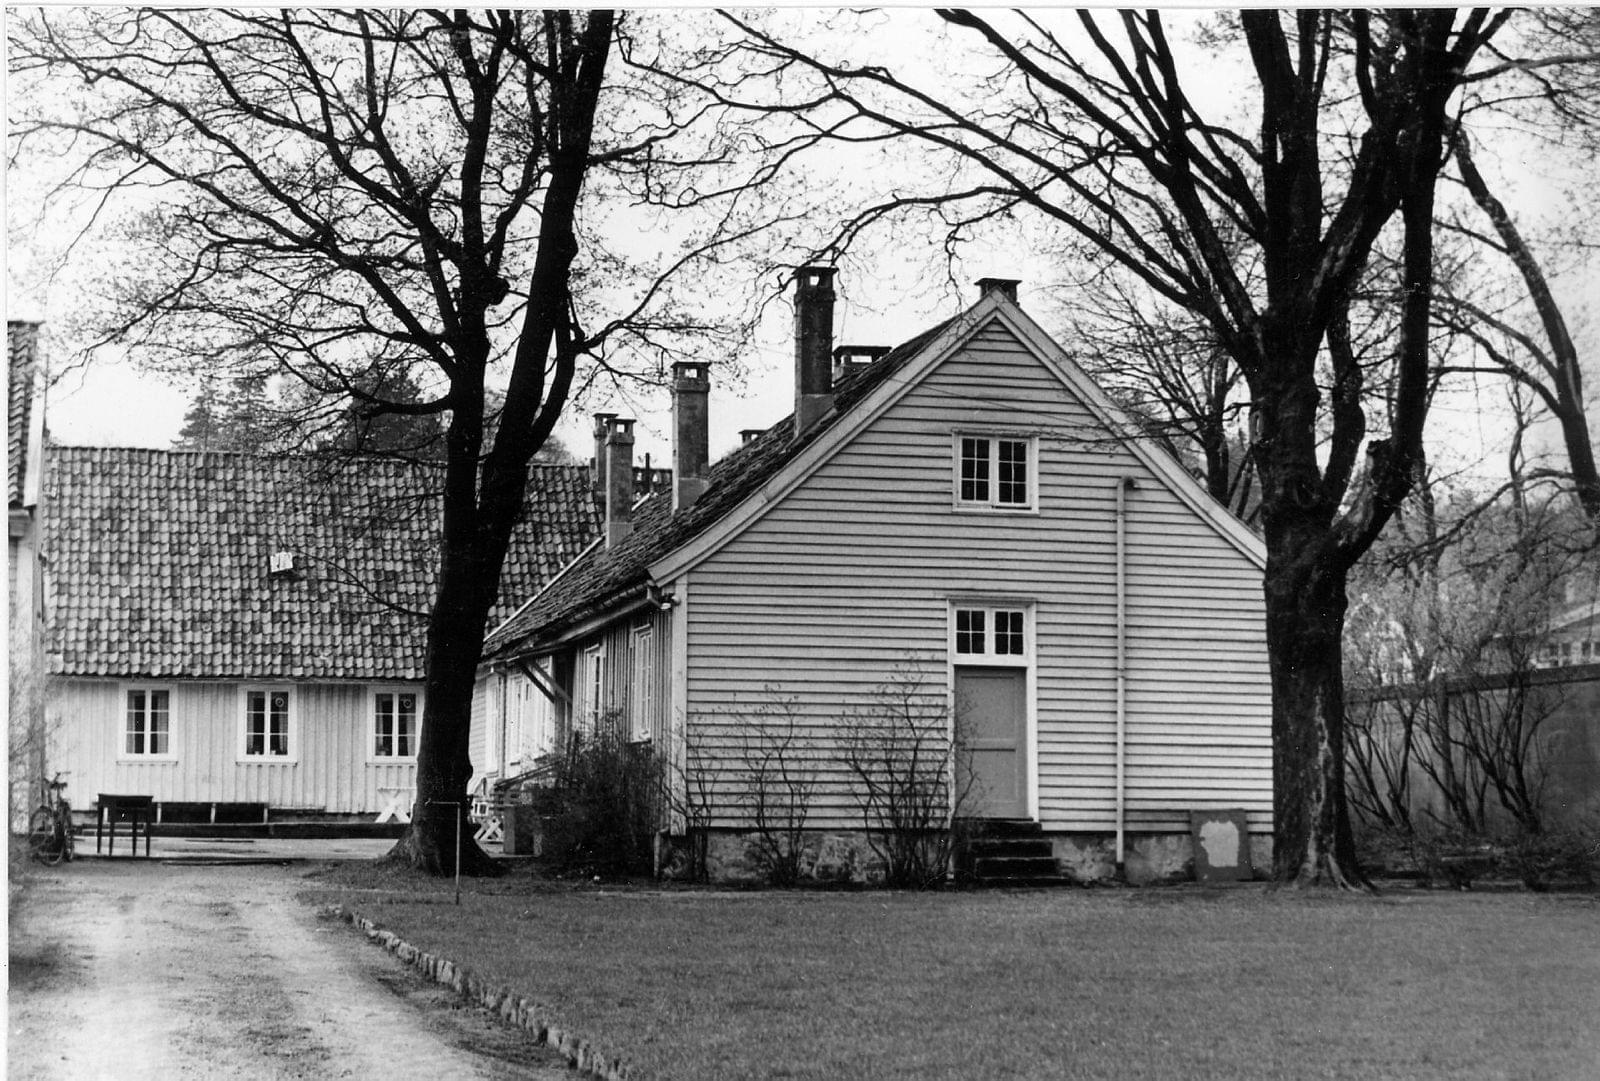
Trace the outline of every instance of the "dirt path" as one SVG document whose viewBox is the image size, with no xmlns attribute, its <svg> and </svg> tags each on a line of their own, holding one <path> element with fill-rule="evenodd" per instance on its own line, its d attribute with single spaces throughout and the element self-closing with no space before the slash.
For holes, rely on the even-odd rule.
<svg viewBox="0 0 1600 1081">
<path fill-rule="evenodd" d="M 560 1058 L 481 1012 L 458 1008 L 450 993 L 420 980 L 342 925 L 323 920 L 293 899 L 301 880 L 293 869 L 274 867 L 187 867 L 130 861 L 81 862 L 39 873 L 13 916 L 10 937 L 8 1072 L 11 1079 L 64 1079 L 227 1078 L 231 1081 L 290 1078 L 569 1079 L 573 1076 Z"/>
</svg>

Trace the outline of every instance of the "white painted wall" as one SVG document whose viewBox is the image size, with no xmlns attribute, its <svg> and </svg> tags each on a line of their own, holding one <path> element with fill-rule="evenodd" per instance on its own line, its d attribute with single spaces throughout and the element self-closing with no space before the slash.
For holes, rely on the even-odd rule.
<svg viewBox="0 0 1600 1081">
<path fill-rule="evenodd" d="M 388 801 L 379 789 L 401 787 L 414 790 L 415 766 L 412 760 L 372 760 L 371 686 L 360 684 L 330 685 L 290 684 L 294 715 L 293 762 L 243 761 L 240 752 L 243 717 L 242 685 L 234 682 L 184 681 L 131 681 L 63 678 L 56 680 L 49 697 L 53 761 L 70 772 L 68 793 L 75 806 L 87 808 L 100 792 L 153 795 L 157 801 L 266 803 L 274 808 L 325 811 L 331 813 L 378 813 Z M 134 687 L 164 687 L 171 691 L 171 761 L 137 761 L 118 758 L 125 725 L 126 689 Z M 381 688 L 421 692 L 420 685 L 383 684 Z M 252 683 L 247 686 L 284 686 L 280 683 Z"/>
<path fill-rule="evenodd" d="M 1122 476 L 1137 478 L 1128 502 L 1127 825 L 1135 830 L 1187 829 L 1189 809 L 1243 807 L 1255 831 L 1271 829 L 1270 704 L 1260 569 L 1173 494 L 1006 331 L 992 325 L 968 349 L 953 356 L 748 529 L 688 574 L 687 703 L 690 740 L 724 761 L 738 759 L 743 729 L 775 700 L 794 698 L 805 753 L 817 773 L 813 825 L 845 829 L 861 822 L 837 753 L 840 719 L 870 700 L 873 690 L 908 665 L 941 691 L 947 685 L 947 603 L 956 593 L 990 593 L 1032 599 L 1036 619 L 1038 808 L 1047 829 L 1110 830 L 1114 825 L 1115 488 Z M 1021 431 L 1039 436 L 1039 513 L 981 514 L 953 510 L 951 436 L 955 429 Z M 739 782 L 730 773 L 723 790 L 730 804 Z"/>
</svg>

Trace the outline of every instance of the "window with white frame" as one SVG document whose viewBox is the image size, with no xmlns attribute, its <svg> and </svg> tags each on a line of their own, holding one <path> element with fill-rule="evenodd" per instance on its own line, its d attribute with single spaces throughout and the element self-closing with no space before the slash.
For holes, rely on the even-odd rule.
<svg viewBox="0 0 1600 1081">
<path fill-rule="evenodd" d="M 129 758 L 159 758 L 171 756 L 171 716 L 170 709 L 171 693 L 169 689 L 136 687 L 126 691 L 126 708 L 120 757 Z"/>
<path fill-rule="evenodd" d="M 417 752 L 419 709 L 419 696 L 413 691 L 391 690 L 378 690 L 373 692 L 373 734 L 372 757 L 383 759 L 403 759 L 414 758 Z"/>
<path fill-rule="evenodd" d="M 651 738 L 651 724 L 653 716 L 654 696 L 652 655 L 653 633 L 651 627 L 645 626 L 635 630 L 632 636 L 629 705 L 631 736 L 634 741 L 642 741 Z"/>
<path fill-rule="evenodd" d="M 1035 504 L 1035 441 L 1032 437 L 1020 436 L 957 433 L 954 440 L 956 504 L 961 507 L 1009 510 L 1031 510 Z"/>
<path fill-rule="evenodd" d="M 247 688 L 244 693 L 244 729 L 243 754 L 246 759 L 257 760 L 286 759 L 291 758 L 291 691 L 287 688 Z"/>
<path fill-rule="evenodd" d="M 953 606 L 951 649 L 957 663 L 1005 664 L 1025 664 L 1029 654 L 1027 627 L 1028 611 L 1026 607 L 1011 605 L 987 605 L 958 603 Z"/>
<path fill-rule="evenodd" d="M 601 646 L 595 645 L 583 651 L 579 675 L 582 681 L 583 707 L 581 720 L 591 732 L 596 730 L 602 715 L 603 675 L 604 654 Z"/>
</svg>

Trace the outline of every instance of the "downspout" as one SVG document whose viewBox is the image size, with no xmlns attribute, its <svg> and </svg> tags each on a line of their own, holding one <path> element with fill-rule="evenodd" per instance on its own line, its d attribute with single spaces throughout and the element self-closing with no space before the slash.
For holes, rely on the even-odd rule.
<svg viewBox="0 0 1600 1081">
<path fill-rule="evenodd" d="M 1121 881 L 1125 875 L 1126 708 L 1127 630 L 1126 598 L 1127 588 L 1127 544 L 1126 537 L 1127 493 L 1138 487 L 1135 478 L 1126 475 L 1117 481 L 1115 489 L 1115 813 L 1115 877 Z"/>
</svg>

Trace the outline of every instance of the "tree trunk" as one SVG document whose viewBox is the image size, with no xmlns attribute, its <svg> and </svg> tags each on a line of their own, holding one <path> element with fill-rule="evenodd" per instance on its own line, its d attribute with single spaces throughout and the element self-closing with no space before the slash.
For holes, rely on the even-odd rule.
<svg viewBox="0 0 1600 1081">
<path fill-rule="evenodd" d="M 473 563 L 448 569 L 429 622 L 424 714 L 417 759 L 416 798 L 410 825 L 386 858 L 403 862 L 436 875 L 450 875 L 456 867 L 458 843 L 461 874 L 478 876 L 499 874 L 502 868 L 474 841 L 475 827 L 469 820 L 470 798 L 468 790 L 473 768 L 469 752 L 472 698 L 489 604 L 483 602 L 483 581 L 470 570 Z M 490 582 L 497 581 L 498 573 L 491 573 Z"/>
<path fill-rule="evenodd" d="M 1305 558 L 1303 553 L 1325 547 L 1311 541 L 1290 548 L 1291 555 L 1270 554 L 1266 581 L 1267 643 L 1273 694 L 1274 793 L 1275 838 L 1274 880 L 1300 887 L 1324 885 L 1348 889 L 1368 886 L 1358 868 L 1345 794 L 1345 738 L 1341 643 L 1346 609 L 1345 570 L 1334 558 Z"/>
</svg>

